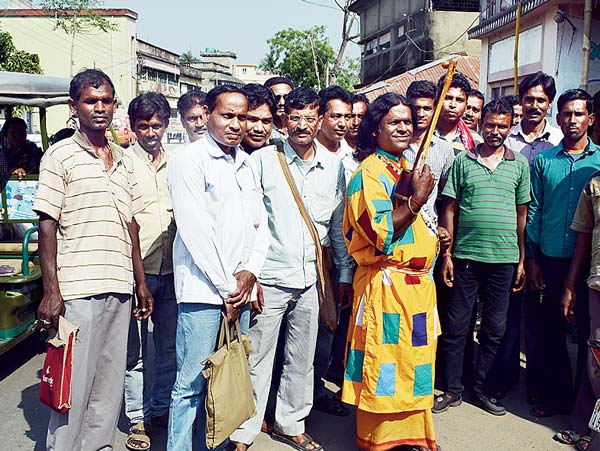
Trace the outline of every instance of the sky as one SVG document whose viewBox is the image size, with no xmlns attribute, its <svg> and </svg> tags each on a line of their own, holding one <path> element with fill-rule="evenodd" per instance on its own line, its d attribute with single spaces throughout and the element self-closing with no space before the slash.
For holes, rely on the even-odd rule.
<svg viewBox="0 0 600 451">
<path fill-rule="evenodd" d="M 139 38 L 166 49 L 179 53 L 191 50 L 194 55 L 207 48 L 236 52 L 239 64 L 257 64 L 267 53 L 267 40 L 275 35 L 277 31 L 288 28 L 307 29 L 316 25 L 324 25 L 331 44 L 336 52 L 341 40 L 342 12 L 336 8 L 333 0 L 309 0 L 307 1 L 333 6 L 329 8 L 317 6 L 301 0 L 245 0 L 172 0 L 159 2 L 155 0 L 105 0 L 104 7 L 115 8 L 127 8 L 138 13 L 137 33 Z M 350 43 L 344 56 L 359 57 L 359 46 Z"/>
</svg>

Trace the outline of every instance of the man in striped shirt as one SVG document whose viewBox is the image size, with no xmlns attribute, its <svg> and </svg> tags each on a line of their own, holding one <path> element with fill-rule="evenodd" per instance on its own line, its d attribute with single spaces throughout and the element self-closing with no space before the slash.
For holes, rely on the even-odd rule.
<svg viewBox="0 0 600 451">
<path fill-rule="evenodd" d="M 504 146 L 504 142 L 511 128 L 512 108 L 505 100 L 495 100 L 485 106 L 483 112 L 484 143 L 470 151 L 463 152 L 455 159 L 443 195 L 449 198 L 442 217 L 442 224 L 454 238 L 451 246 L 443 255 L 442 275 L 446 285 L 450 288 L 446 310 L 442 316 L 442 334 L 440 344 L 443 357 L 442 373 L 446 384 L 446 392 L 435 399 L 433 413 L 442 412 L 461 403 L 463 387 L 461 382 L 464 349 L 474 303 L 478 292 L 483 306 L 483 313 L 479 347 L 473 381 L 474 401 L 481 408 L 495 415 L 502 415 L 507 412 L 497 400 L 484 391 L 484 385 L 504 333 L 510 292 L 514 280 L 514 290 L 521 290 L 524 284 L 525 230 L 527 205 L 530 200 L 528 163 L 525 158 Z"/>
<path fill-rule="evenodd" d="M 143 207 L 129 154 L 105 139 L 105 131 L 112 120 L 115 101 L 113 82 L 99 70 L 86 70 L 76 75 L 70 83 L 70 111 L 79 118 L 80 128 L 72 137 L 61 141 L 47 150 L 41 163 L 39 188 L 34 206 L 40 217 L 39 253 L 44 285 L 44 295 L 38 311 L 38 317 L 46 328 L 57 328 L 59 314 L 80 328 L 73 353 L 72 408 L 66 413 L 51 412 L 46 449 L 64 451 L 87 449 L 112 449 L 123 393 L 126 357 L 127 334 L 131 313 L 131 300 L 134 278 L 138 304 L 134 312 L 137 319 L 146 319 L 152 311 L 153 300 L 146 283 L 139 245 L 138 226 L 134 217 Z"/>
</svg>

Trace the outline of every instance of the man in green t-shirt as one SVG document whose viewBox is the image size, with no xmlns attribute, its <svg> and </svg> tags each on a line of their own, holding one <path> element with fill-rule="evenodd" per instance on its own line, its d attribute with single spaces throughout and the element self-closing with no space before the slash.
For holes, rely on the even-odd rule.
<svg viewBox="0 0 600 451">
<path fill-rule="evenodd" d="M 473 387 L 475 404 L 495 415 L 503 415 L 507 411 L 497 400 L 484 391 L 484 384 L 504 334 L 510 293 L 514 280 L 514 290 L 522 290 L 524 283 L 525 231 L 527 205 L 530 200 L 528 163 L 525 158 L 504 146 L 504 142 L 511 129 L 512 108 L 504 99 L 489 102 L 482 111 L 484 142 L 472 150 L 462 152 L 456 157 L 443 193 L 448 201 L 441 218 L 441 225 L 447 229 L 453 238 L 452 246 L 443 254 L 442 275 L 445 284 L 450 288 L 446 308 L 441 317 L 443 335 L 439 338 L 442 357 L 442 373 L 446 386 L 445 393 L 436 398 L 432 412 L 439 413 L 462 402 L 462 375 L 463 355 L 473 307 L 478 293 L 483 306 L 479 350 L 474 370 Z"/>
</svg>

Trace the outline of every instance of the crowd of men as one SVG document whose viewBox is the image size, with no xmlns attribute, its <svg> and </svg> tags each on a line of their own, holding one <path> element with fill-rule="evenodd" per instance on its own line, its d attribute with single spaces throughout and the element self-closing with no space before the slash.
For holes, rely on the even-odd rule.
<svg viewBox="0 0 600 451">
<path fill-rule="evenodd" d="M 370 100 L 335 85 L 316 92 L 279 77 L 242 87 L 218 86 L 209 92 L 189 91 L 178 100 L 177 108 L 191 144 L 171 152 L 161 146 L 171 109 L 161 93 L 143 93 L 131 102 L 127 111 L 138 142 L 124 150 L 104 138 L 116 104 L 113 82 L 101 71 L 87 69 L 72 78 L 69 104 L 80 125 L 74 135 L 53 145 L 42 157 L 39 188 L 34 209 L 40 214 L 39 249 L 45 292 L 37 315 L 47 327 L 56 327 L 61 314 L 80 328 L 74 355 L 72 407 L 68 413 L 52 412 L 47 437 L 47 450 L 112 449 L 124 388 L 125 410 L 130 426 L 126 447 L 133 450 L 149 449 L 153 428 L 167 428 L 168 450 L 204 450 L 206 381 L 200 365 L 215 349 L 222 317 L 237 320 L 252 342 L 249 364 L 257 413 L 216 449 L 246 450 L 262 430 L 298 450 L 320 450 L 323 446 L 304 429 L 312 407 L 333 415 L 347 415 L 350 409 L 324 387 L 324 379 L 342 386 L 348 323 L 352 307 L 354 262 L 347 250 L 342 229 L 347 184 L 359 165 L 355 155 L 360 124 Z M 553 77 L 540 72 L 521 78 L 518 95 L 487 102 L 464 75 L 456 72 L 445 98 L 426 161 L 436 182 L 424 209 L 437 224 L 442 247 L 435 272 L 441 332 L 438 350 L 438 384 L 443 393 L 431 400 L 434 414 L 461 404 L 466 384 L 472 389 L 474 403 L 495 416 L 507 412 L 500 400 L 518 383 L 520 373 L 521 311 L 525 312 L 527 400 L 537 418 L 572 412 L 572 430 L 562 431 L 561 438 L 584 436 L 599 388 L 588 375 L 587 337 L 600 338 L 600 312 L 593 303 L 600 296 L 597 228 L 600 158 L 600 126 L 593 119 L 600 109 L 600 97 L 575 88 L 562 93 L 557 100 Z M 319 277 L 315 245 L 281 168 L 286 164 L 330 263 L 339 313 L 335 332 L 319 324 Z M 414 81 L 405 94 L 412 107 L 411 138 L 403 156 L 405 167 L 412 167 L 431 124 L 442 82 Z M 576 321 L 579 346 L 575 381 L 567 349 L 567 322 Z M 154 364 L 148 367 L 148 320 L 153 322 Z M 477 356 L 473 350 L 475 319 L 479 319 Z M 552 126 L 547 115 L 554 104 L 558 127 Z"/>
</svg>

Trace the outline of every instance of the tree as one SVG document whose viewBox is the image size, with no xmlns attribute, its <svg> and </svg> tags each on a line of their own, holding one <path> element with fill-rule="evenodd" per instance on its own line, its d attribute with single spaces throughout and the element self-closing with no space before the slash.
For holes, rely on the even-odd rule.
<svg viewBox="0 0 600 451">
<path fill-rule="evenodd" d="M 39 74 L 43 73 L 40 63 L 39 56 L 22 50 L 18 50 L 13 44 L 12 37 L 8 32 L 0 32 L 0 70 L 14 72 Z"/>
<path fill-rule="evenodd" d="M 360 83 L 360 62 L 358 58 L 346 58 L 343 63 L 338 72 L 338 75 L 335 81 L 331 77 L 331 84 L 337 84 L 349 90 L 352 90 L 354 86 Z"/>
<path fill-rule="evenodd" d="M 103 6 L 103 0 L 42 0 L 40 3 L 43 9 L 54 12 L 56 22 L 55 29 L 59 29 L 63 31 L 71 37 L 71 41 L 70 58 L 71 62 L 70 69 L 70 76 L 74 75 L 74 52 L 76 35 L 96 30 L 107 32 L 118 28 L 106 17 L 98 14 L 93 10 Z"/>
<path fill-rule="evenodd" d="M 343 75 L 346 79 L 348 67 L 344 68 L 344 56 L 348 43 L 359 37 L 359 33 L 354 32 L 353 28 L 358 16 L 349 10 L 349 6 L 355 0 L 347 0 L 343 1 L 337 0 L 333 0 L 336 6 L 326 3 L 321 3 L 311 0 L 301 0 L 309 4 L 326 8 L 341 10 L 343 13 L 341 41 L 333 67 L 331 70 L 330 84 L 342 84 L 342 82 L 338 82 L 337 77 Z M 357 75 L 360 70 L 360 66 L 356 70 Z M 361 80 L 357 79 L 355 84 Z"/>
<path fill-rule="evenodd" d="M 260 63 L 261 68 L 287 77 L 296 85 L 319 89 L 325 85 L 328 74 L 335 61 L 335 54 L 325 34 L 325 26 L 316 26 L 306 30 L 297 30 L 290 28 L 277 32 L 273 37 L 267 41 L 269 48 L 267 55 Z"/>
<path fill-rule="evenodd" d="M 194 64 L 200 63 L 200 59 L 194 56 L 193 55 L 191 51 L 187 51 L 187 52 L 182 53 L 179 59 L 181 65 L 186 66 L 190 66 Z"/>
</svg>

